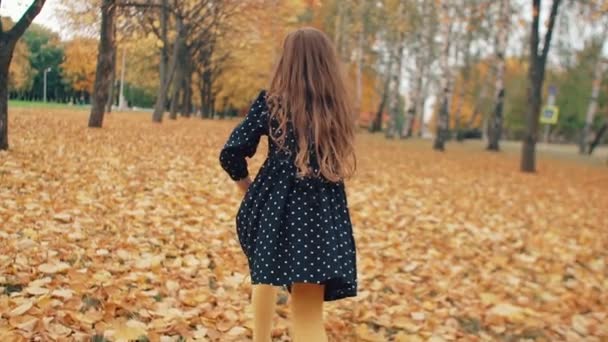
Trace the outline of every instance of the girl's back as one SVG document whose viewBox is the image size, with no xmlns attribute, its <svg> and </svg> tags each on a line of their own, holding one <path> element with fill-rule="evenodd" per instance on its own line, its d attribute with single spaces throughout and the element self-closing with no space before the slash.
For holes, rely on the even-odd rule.
<svg viewBox="0 0 608 342">
<path fill-rule="evenodd" d="M 317 29 L 301 29 L 287 36 L 284 46 L 284 53 L 279 62 L 269 89 L 259 94 L 246 117 L 232 133 L 220 155 L 221 166 L 247 193 L 237 213 L 237 234 L 244 252 L 248 259 L 253 284 L 300 288 L 301 284 L 315 284 L 310 291 L 320 294 L 319 300 L 334 300 L 356 295 L 357 288 L 355 247 L 343 180 L 352 174 L 355 168 L 354 143 L 354 120 L 337 56 L 328 38 Z M 269 152 L 268 157 L 253 182 L 249 182 L 246 158 L 254 155 L 260 140 L 263 135 L 269 136 Z M 294 303 L 298 302 L 295 290 Z M 315 302 L 311 299 L 302 303 Z"/>
</svg>

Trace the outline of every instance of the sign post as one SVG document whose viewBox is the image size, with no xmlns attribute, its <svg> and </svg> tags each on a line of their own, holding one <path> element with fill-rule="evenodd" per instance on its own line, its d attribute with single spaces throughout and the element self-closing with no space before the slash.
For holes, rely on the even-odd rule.
<svg viewBox="0 0 608 342">
<path fill-rule="evenodd" d="M 556 87 L 554 85 L 550 85 L 548 91 L 549 89 L 549 95 L 547 100 L 547 104 L 542 110 L 540 118 L 540 123 L 544 124 L 544 142 L 549 143 L 550 126 L 557 124 L 559 115 L 559 108 L 553 104 L 555 104 L 555 98 L 557 91 Z"/>
</svg>

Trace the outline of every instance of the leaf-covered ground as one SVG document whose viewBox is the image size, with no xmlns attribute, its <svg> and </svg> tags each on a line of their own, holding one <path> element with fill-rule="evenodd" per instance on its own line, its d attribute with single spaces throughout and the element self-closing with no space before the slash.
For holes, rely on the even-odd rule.
<svg viewBox="0 0 608 342">
<path fill-rule="evenodd" d="M 85 112 L 18 108 L 11 112 L 11 152 L 0 152 L 0 340 L 86 340 L 97 333 L 97 341 L 158 340 L 247 341 L 250 335 L 249 284 L 245 259 L 236 240 L 233 218 L 240 200 L 238 192 L 217 164 L 218 152 L 235 121 L 205 121 L 194 119 L 152 125 L 147 114 L 111 114 L 102 130 L 87 129 Z M 389 141 L 362 132 L 359 137 L 359 173 L 347 186 L 355 228 L 359 260 L 360 296 L 326 305 L 327 328 L 333 341 L 409 341 L 492 340 L 599 341 L 608 339 L 608 173 L 605 167 L 541 159 L 538 175 L 519 174 L 517 155 L 476 152 L 450 144 L 446 153 L 433 153 L 428 142 Z M 275 340 L 288 340 L 288 296 L 282 291 L 276 321 Z M 257 168 L 261 163 L 266 149 L 263 145 L 252 164 Z"/>
</svg>

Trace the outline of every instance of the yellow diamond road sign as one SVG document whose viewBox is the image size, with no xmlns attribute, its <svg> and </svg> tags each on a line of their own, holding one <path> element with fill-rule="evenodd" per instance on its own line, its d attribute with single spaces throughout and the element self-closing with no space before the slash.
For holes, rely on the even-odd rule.
<svg viewBox="0 0 608 342">
<path fill-rule="evenodd" d="M 558 121 L 559 109 L 557 106 L 545 106 L 542 110 L 540 118 L 540 123 L 553 125 L 557 124 Z"/>
</svg>

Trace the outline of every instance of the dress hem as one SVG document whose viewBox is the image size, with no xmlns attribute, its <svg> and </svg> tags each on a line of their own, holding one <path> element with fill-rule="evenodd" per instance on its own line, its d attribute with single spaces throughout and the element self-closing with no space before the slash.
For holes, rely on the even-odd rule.
<svg viewBox="0 0 608 342">
<path fill-rule="evenodd" d="M 301 283 L 323 285 L 327 285 L 324 283 L 330 279 L 322 281 L 295 281 L 288 283 L 281 282 L 263 281 L 252 281 L 252 285 L 268 285 L 280 287 L 285 287 L 291 294 L 291 286 L 295 283 Z M 324 301 L 326 302 L 355 297 L 357 296 L 357 288 L 353 289 L 355 290 L 343 291 L 339 295 L 336 290 L 333 290 L 331 294 L 325 291 L 324 297 Z"/>
</svg>

